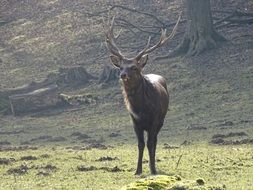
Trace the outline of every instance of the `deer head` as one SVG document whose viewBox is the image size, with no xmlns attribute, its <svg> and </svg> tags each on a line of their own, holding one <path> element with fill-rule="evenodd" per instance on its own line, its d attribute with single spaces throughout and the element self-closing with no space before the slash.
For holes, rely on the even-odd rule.
<svg viewBox="0 0 253 190">
<path fill-rule="evenodd" d="M 135 83 L 141 76 L 141 72 L 148 60 L 148 54 L 155 50 L 155 49 L 159 47 L 169 40 L 173 38 L 176 32 L 177 27 L 180 20 L 181 14 L 180 15 L 171 33 L 167 38 L 166 34 L 166 30 L 162 29 L 161 32 L 161 36 L 159 41 L 154 45 L 150 47 L 149 48 L 150 44 L 151 37 L 149 37 L 146 47 L 135 56 L 136 57 L 130 58 L 126 58 L 121 52 L 117 46 L 115 42 L 115 39 L 117 39 L 119 35 L 114 37 L 113 30 L 115 17 L 114 16 L 112 20 L 109 28 L 107 32 L 106 33 L 106 42 L 108 49 L 111 53 L 110 58 L 112 64 L 116 67 L 120 69 L 120 77 L 123 81 L 125 83 Z"/>
</svg>

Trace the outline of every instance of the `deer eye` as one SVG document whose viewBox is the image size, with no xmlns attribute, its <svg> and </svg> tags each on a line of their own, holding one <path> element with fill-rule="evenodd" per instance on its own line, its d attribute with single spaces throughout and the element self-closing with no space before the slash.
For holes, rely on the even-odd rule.
<svg viewBox="0 0 253 190">
<path fill-rule="evenodd" d="M 136 66 L 133 66 L 129 68 L 134 71 L 138 69 L 137 68 Z"/>
</svg>

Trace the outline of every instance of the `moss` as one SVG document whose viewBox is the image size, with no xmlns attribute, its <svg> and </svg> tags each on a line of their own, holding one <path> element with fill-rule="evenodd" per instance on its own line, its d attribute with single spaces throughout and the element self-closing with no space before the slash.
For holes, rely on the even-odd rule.
<svg viewBox="0 0 253 190">
<path fill-rule="evenodd" d="M 122 190 L 145 190 L 148 188 L 152 188 L 155 190 L 160 190 L 165 189 L 168 185 L 173 184 L 177 181 L 179 180 L 179 178 L 175 176 L 171 176 L 159 175 L 158 176 L 154 176 L 143 179 L 141 179 L 122 188 Z"/>
<path fill-rule="evenodd" d="M 194 181 L 195 180 L 185 180 L 180 178 L 182 177 L 175 176 L 157 175 L 159 176 L 154 176 L 139 180 L 128 185 L 122 188 L 122 190 L 145 190 L 149 189 L 156 190 L 202 190 L 211 190 L 218 189 L 222 190 L 224 188 L 218 187 L 214 187 L 206 185 L 205 186 L 205 181 L 201 178 Z"/>
</svg>

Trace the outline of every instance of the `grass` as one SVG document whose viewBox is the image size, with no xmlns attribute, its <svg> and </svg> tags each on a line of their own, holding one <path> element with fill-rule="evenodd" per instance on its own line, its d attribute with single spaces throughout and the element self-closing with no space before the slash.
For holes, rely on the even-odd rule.
<svg viewBox="0 0 253 190">
<path fill-rule="evenodd" d="M 132 145 L 124 145 L 104 150 L 98 150 L 94 149 L 85 151 L 68 149 L 63 147 L 49 148 L 40 148 L 37 150 L 31 150 L 16 152 L 11 151 L 6 153 L 1 152 L 0 157 L 12 158 L 16 159 L 8 165 L 2 165 L 0 170 L 2 174 L 0 178 L 1 184 L 1 188 L 6 189 L 83 189 L 118 189 L 124 185 L 129 183 L 139 178 L 133 175 L 135 163 L 135 160 L 131 158 L 138 153 L 132 150 Z M 248 146 L 236 147 L 219 147 L 207 145 L 196 146 L 196 145 L 173 150 L 166 150 L 159 147 L 157 156 L 159 172 L 168 175 L 176 174 L 188 179 L 204 178 L 210 184 L 215 184 L 226 185 L 227 189 L 237 189 L 250 190 L 252 187 L 252 174 L 253 170 L 252 157 L 253 148 Z M 99 168 L 112 168 L 117 167 L 123 171 L 115 172 L 108 171 L 101 169 L 96 169 L 89 171 L 77 171 L 80 166 Z M 7 173 L 12 168 L 18 168 L 22 165 L 29 167 L 26 174 Z M 118 158 L 112 161 L 106 161 L 100 162 L 95 160 L 105 156 Z M 141 178 L 148 176 L 148 163 L 144 163 L 144 174 Z M 38 160 L 19 160 L 25 156 L 34 156 Z M 180 155 L 183 155 L 181 160 L 177 167 L 177 162 Z M 48 165 L 52 167 L 57 167 L 53 170 L 49 169 L 45 169 Z"/>
<path fill-rule="evenodd" d="M 252 47 L 247 36 L 247 27 L 241 33 L 231 28 L 230 35 L 231 39 L 246 34 L 233 44 L 226 44 L 219 49 L 208 52 L 201 56 L 192 58 L 178 58 L 152 63 L 153 54 L 143 73 L 155 73 L 163 75 L 167 78 L 170 95 L 170 108 L 163 127 L 159 135 L 157 154 L 157 165 L 160 175 L 178 175 L 187 180 L 195 180 L 203 177 L 207 184 L 216 185 L 224 185 L 230 190 L 252 190 L 253 184 L 253 144 L 246 144 L 234 145 L 236 141 L 253 138 L 252 118 L 253 112 L 253 85 Z M 0 115 L 0 189 L 59 189 L 116 190 L 134 181 L 149 177 L 147 149 L 145 149 L 143 175 L 138 177 L 134 175 L 137 158 L 137 144 L 128 113 L 125 108 L 119 85 L 105 87 L 98 85 L 96 80 L 80 89 L 67 89 L 65 94 L 90 94 L 97 100 L 95 104 L 87 104 L 79 110 L 49 110 L 39 113 L 31 113 L 25 116 L 19 117 Z M 100 51 L 100 56 L 104 54 L 101 20 L 85 17 L 85 12 L 97 12 L 97 7 L 105 8 L 105 1 L 96 2 L 98 6 L 94 6 L 94 1 L 78 1 L 68 2 L 53 0 L 45 0 L 22 5 L 17 2 L 12 5 L 16 11 L 12 13 L 16 19 L 0 26 L 1 41 L 5 42 L 0 44 L 0 91 L 44 79 L 48 73 L 57 71 L 59 67 L 81 65 L 95 75 L 99 74 L 104 63 L 109 61 L 105 58 L 96 59 Z M 226 135 L 230 133 L 243 132 L 247 135 L 224 138 L 230 145 L 217 145 L 210 143 L 217 134 Z M 123 36 L 121 42 L 133 42 L 137 37 L 127 38 Z M 3 101 L 0 96 L 0 110 L 7 105 L 9 101 Z M 129 18 L 135 17 L 127 13 Z M 169 12 L 165 8 L 162 12 Z M 170 7 L 174 10 L 175 4 Z"/>
<path fill-rule="evenodd" d="M 14 134 L 1 134 L 1 141 L 7 141 L 14 147 L 27 142 L 29 147 L 38 147 L 34 150 L 12 151 L 0 151 L 0 158 L 13 159 L 8 165 L 0 164 L 0 174 L 1 188 L 8 189 L 103 189 L 117 189 L 133 181 L 149 176 L 147 151 L 145 151 L 144 162 L 144 173 L 140 178 L 133 175 L 135 170 L 137 153 L 136 140 L 131 125 L 129 116 L 125 110 L 121 96 L 119 96 L 119 100 L 114 102 L 102 98 L 97 105 L 91 105 L 83 110 L 63 113 L 49 116 L 1 117 L 1 131 L 12 132 Z M 197 105 L 190 110 L 182 111 L 182 102 L 177 106 L 172 106 L 160 135 L 157 153 L 157 164 L 160 174 L 173 175 L 179 175 L 183 178 L 193 180 L 202 177 L 209 184 L 225 185 L 229 189 L 251 190 L 253 173 L 252 155 L 253 149 L 252 145 L 217 146 L 207 143 L 212 139 L 212 135 L 219 133 L 226 134 L 230 132 L 243 131 L 252 138 L 251 122 L 239 122 L 241 118 L 233 118 L 233 126 L 221 127 L 226 117 L 221 121 L 217 120 L 217 110 L 213 109 L 208 113 L 197 114 L 192 111 L 203 104 Z M 118 87 L 112 87 L 99 91 L 103 97 L 113 97 L 120 93 Z M 94 141 L 109 147 L 105 151 L 95 148 L 88 150 L 81 149 Z M 8 173 L 8 170 L 18 168 L 23 165 L 28 167 L 27 173 L 22 174 Z M 78 139 L 72 135 L 76 131 L 90 136 L 87 142 L 82 143 L 82 139 Z M 53 137 L 65 137 L 64 141 L 53 142 L 49 139 L 39 139 L 47 134 Z M 186 130 L 190 126 L 199 126 L 208 128 L 203 130 Z M 102 157 L 118 158 L 111 161 L 95 161 Z M 25 156 L 35 156 L 37 160 L 20 160 Z M 98 86 L 88 87 L 91 94 L 98 90 Z M 78 167 L 91 168 L 91 171 L 78 171 Z M 56 170 L 45 169 L 46 165 L 55 166 Z M 111 172 L 114 167 L 120 168 L 120 172 Z M 185 146 L 181 145 L 185 140 L 190 144 Z M 114 137 L 109 136 L 113 133 L 119 134 Z M 173 146 L 177 148 L 166 148 Z M 215 84 L 214 89 L 218 89 Z"/>
<path fill-rule="evenodd" d="M 134 181 L 149 176 L 147 149 L 144 158 L 144 174 L 139 177 L 134 176 L 137 156 L 137 149 L 136 140 L 128 114 L 125 109 L 119 86 L 104 88 L 100 86 L 93 84 L 70 94 L 77 94 L 87 93 L 98 99 L 97 103 L 88 105 L 83 110 L 66 110 L 60 113 L 53 109 L 47 114 L 32 114 L 23 117 L 1 116 L 1 134 L 1 142 L 9 142 L 11 147 L 27 146 L 37 148 L 36 150 L 0 151 L 0 158 L 16 160 L 6 164 L 0 164 L 0 177 L 1 187 L 5 189 L 106 189 L 118 189 Z M 202 178 L 210 185 L 224 185 L 231 190 L 251 190 L 253 185 L 252 181 L 253 173 L 252 155 L 253 149 L 252 145 L 230 145 L 222 146 L 209 143 L 215 134 L 227 134 L 231 132 L 245 132 L 247 136 L 231 137 L 225 140 L 239 140 L 247 138 L 252 139 L 253 134 L 251 117 L 252 109 L 252 103 L 250 96 L 252 89 L 249 85 L 253 77 L 237 77 L 242 79 L 235 81 L 226 74 L 227 70 L 216 70 L 215 76 L 222 75 L 224 80 L 215 80 L 211 77 L 203 78 L 195 74 L 196 70 L 182 59 L 173 60 L 173 65 L 167 66 L 161 63 L 155 67 L 157 72 L 167 76 L 171 93 L 171 105 L 163 128 L 159 136 L 157 155 L 157 166 L 160 174 L 171 175 L 180 175 L 183 179 L 192 180 Z M 250 65 L 245 64 L 240 67 L 238 75 L 249 75 Z M 94 148 L 86 150 L 86 146 L 97 143 L 104 146 L 106 150 Z M 84 134 L 91 138 L 78 138 L 72 135 L 77 132 Z M 111 161 L 95 161 L 102 157 L 118 158 Z M 20 160 L 25 156 L 35 156 L 37 160 Z M 22 167 L 26 168 L 24 174 L 18 174 Z M 239 83 L 244 84 L 243 89 L 239 88 Z M 149 65 L 146 70 L 154 69 Z M 213 64 L 212 70 L 218 65 Z M 180 145 L 185 141 L 187 145 Z M 214 73 L 206 72 L 212 76 Z M 11 170 L 17 172 L 7 172 Z"/>
</svg>

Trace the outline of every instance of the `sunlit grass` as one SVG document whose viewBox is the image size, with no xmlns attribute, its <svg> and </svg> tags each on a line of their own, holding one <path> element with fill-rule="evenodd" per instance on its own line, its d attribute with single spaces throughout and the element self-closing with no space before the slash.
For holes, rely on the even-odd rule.
<svg viewBox="0 0 253 190">
<path fill-rule="evenodd" d="M 134 180 L 140 178 L 134 176 L 135 166 L 137 151 L 130 145 L 123 145 L 105 150 L 77 150 L 67 149 L 63 147 L 49 148 L 40 148 L 37 150 L 31 150 L 16 152 L 0 152 L 0 158 L 12 158 L 16 159 L 8 165 L 1 165 L 0 168 L 1 175 L 0 179 L 1 183 L 1 188 L 8 189 L 18 188 L 23 189 L 31 188 L 38 189 L 55 189 L 59 188 L 68 189 L 118 189 L 124 185 L 129 183 Z M 159 146 L 157 155 L 159 172 L 162 174 L 173 175 L 179 175 L 186 179 L 191 179 L 204 178 L 208 184 L 217 184 L 226 185 L 227 189 L 238 189 L 250 190 L 253 184 L 251 180 L 253 176 L 252 152 L 253 148 L 248 146 L 238 147 L 221 147 L 205 145 L 193 145 L 171 150 L 166 150 Z M 20 167 L 22 164 L 28 167 L 27 173 L 21 175 L 8 173 L 8 169 Z M 83 166 L 88 167 L 93 166 L 98 169 L 90 171 L 78 171 L 77 166 Z M 112 168 L 116 166 L 123 171 L 117 172 L 109 172 L 99 168 L 107 167 Z M 106 161 L 100 162 L 95 160 L 107 156 L 118 159 L 111 161 Z M 144 173 L 141 177 L 149 176 L 148 163 L 144 162 Z M 34 156 L 38 159 L 29 161 L 19 160 L 24 156 Z M 56 167 L 55 171 L 42 168 L 48 165 Z M 147 160 L 147 154 L 143 160 Z"/>
<path fill-rule="evenodd" d="M 119 85 L 104 87 L 93 80 L 89 85 L 76 90 L 70 89 L 63 93 L 72 95 L 79 94 L 90 94 L 98 100 L 94 105 L 85 104 L 81 110 L 50 110 L 41 113 L 31 113 L 23 117 L 5 116 L 0 115 L 0 142 L 11 145 L 0 145 L 0 148 L 26 147 L 35 148 L 35 150 L 0 151 L 0 190 L 57 189 L 117 190 L 136 180 L 150 176 L 147 149 L 144 156 L 143 173 L 140 177 L 134 176 L 137 158 L 137 142 L 128 113 L 125 108 Z M 248 135 L 242 138 L 252 139 L 253 135 L 252 123 L 253 103 L 253 74 L 252 60 L 249 52 L 243 50 L 239 52 L 243 58 L 241 62 L 230 59 L 230 52 L 225 51 L 231 47 L 220 48 L 221 57 L 215 57 L 212 52 L 207 56 L 190 59 L 184 58 L 167 59 L 159 62 L 153 62 L 154 55 L 150 55 L 150 59 L 143 72 L 160 74 L 166 77 L 170 94 L 170 107 L 163 127 L 158 137 L 157 160 L 157 166 L 159 174 L 168 175 L 179 175 L 185 179 L 194 180 L 202 177 L 208 184 L 225 185 L 228 190 L 253 190 L 253 145 L 237 145 L 221 146 L 211 144 L 212 136 L 216 134 L 227 134 L 231 132 L 244 132 Z M 105 10 L 105 1 L 87 3 L 83 11 L 82 1 L 73 1 L 73 7 L 56 0 L 44 0 L 32 5 L 36 8 L 42 5 L 43 11 L 31 18 L 18 18 L 5 26 L 4 38 L 0 48 L 1 67 L 0 76 L 2 86 L 0 90 L 20 86 L 31 82 L 44 80 L 48 73 L 57 72 L 59 67 L 81 65 L 94 75 L 98 76 L 104 64 L 109 62 L 107 55 L 99 57 L 105 48 L 103 28 L 101 19 L 90 19 L 81 11 L 90 12 L 97 12 L 98 7 Z M 131 49 L 130 45 L 141 43 L 137 37 L 132 34 L 131 38 L 121 37 L 125 49 Z M 86 151 L 85 147 L 97 142 L 108 149 L 102 150 L 95 148 Z M 78 139 L 72 134 L 78 132 L 90 137 L 86 139 Z M 7 98 L 3 101 L 0 96 L 0 107 L 1 111 L 9 103 Z M 97 159 L 108 156 L 114 160 L 98 162 Z M 174 1 L 169 9 L 176 12 L 177 5 Z M 20 160 L 25 156 L 34 156 L 35 160 Z M 128 13 L 129 20 L 136 15 Z M 77 167 L 85 169 L 92 171 L 79 171 Z M 243 137 L 235 137 L 228 140 L 237 140 Z M 167 16 L 168 9 L 163 9 Z M 44 11 L 47 6 L 50 10 Z M 227 122 L 229 126 L 223 124 Z"/>
</svg>

